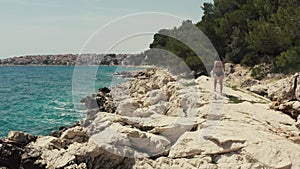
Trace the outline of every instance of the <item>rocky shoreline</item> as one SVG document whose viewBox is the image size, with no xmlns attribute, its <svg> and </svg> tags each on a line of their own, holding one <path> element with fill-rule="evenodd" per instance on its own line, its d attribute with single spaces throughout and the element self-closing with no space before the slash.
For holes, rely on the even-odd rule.
<svg viewBox="0 0 300 169">
<path fill-rule="evenodd" d="M 117 168 L 177 168 L 228 169 L 243 168 L 247 169 L 270 168 L 282 169 L 295 168 L 300 168 L 300 132 L 296 120 L 278 110 L 273 104 L 289 104 L 299 102 L 298 78 L 297 74 L 281 81 L 269 82 L 251 80 L 248 70 L 243 70 L 233 65 L 231 69 L 227 69 L 227 84 L 224 90 L 227 97 L 220 96 L 216 98 L 212 88 L 212 79 L 203 75 L 195 79 L 184 79 L 157 68 L 147 69 L 130 75 L 132 79 L 112 89 L 105 88 L 99 89 L 98 93 L 86 97 L 82 101 L 88 109 L 87 117 L 75 125 L 69 128 L 64 127 L 48 136 L 34 136 L 12 130 L 5 139 L 0 140 L 0 168 L 20 168 L 24 169 L 55 168 L 78 169 Z M 294 113 L 292 117 L 297 115 L 299 108 L 292 106 Z M 248 87 L 245 83 L 251 83 Z M 257 94 L 266 95 L 263 97 Z M 237 77 L 242 77 L 237 81 Z"/>
</svg>

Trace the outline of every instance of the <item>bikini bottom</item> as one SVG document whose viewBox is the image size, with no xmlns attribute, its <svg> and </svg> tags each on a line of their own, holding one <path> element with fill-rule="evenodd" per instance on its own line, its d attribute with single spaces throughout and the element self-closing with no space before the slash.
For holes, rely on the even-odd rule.
<svg viewBox="0 0 300 169">
<path fill-rule="evenodd" d="M 215 74 L 219 77 L 220 77 L 225 74 L 222 72 L 215 72 Z"/>
</svg>

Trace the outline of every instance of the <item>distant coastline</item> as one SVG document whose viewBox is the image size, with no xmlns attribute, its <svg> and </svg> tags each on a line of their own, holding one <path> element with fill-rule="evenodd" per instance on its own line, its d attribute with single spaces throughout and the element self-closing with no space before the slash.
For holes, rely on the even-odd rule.
<svg viewBox="0 0 300 169">
<path fill-rule="evenodd" d="M 18 65 L 25 66 L 57 66 L 61 65 L 64 66 L 85 65 L 122 65 L 122 62 L 131 55 L 129 54 L 60 54 L 56 55 L 32 55 L 16 57 L 8 58 L 4 59 L 0 59 L 0 66 L 20 66 Z"/>
</svg>

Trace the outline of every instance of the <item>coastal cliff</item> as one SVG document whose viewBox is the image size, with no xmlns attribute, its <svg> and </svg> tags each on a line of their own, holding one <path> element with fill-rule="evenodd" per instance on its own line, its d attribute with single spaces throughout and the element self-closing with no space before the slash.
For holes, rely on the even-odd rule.
<svg viewBox="0 0 300 169">
<path fill-rule="evenodd" d="M 267 90 L 267 97 L 256 94 L 253 86 L 251 90 L 226 85 L 224 89 L 225 96 L 216 95 L 212 89 L 212 79 L 206 76 L 201 76 L 196 79 L 184 79 L 157 68 L 153 68 L 137 72 L 132 79 L 112 89 L 102 88 L 96 93 L 81 100 L 88 107 L 87 117 L 72 127 L 68 128 L 63 127 L 49 136 L 35 136 L 14 131 L 10 132 L 7 137 L 0 142 L 0 168 L 66 168 L 70 169 L 122 168 L 206 168 L 216 169 L 243 168 L 247 169 L 270 168 L 284 169 L 293 168 L 300 168 L 300 131 L 295 120 L 282 112 L 269 108 L 274 103 L 270 86 Z M 238 72 L 236 67 L 235 71 L 227 72 L 229 83 L 232 77 Z M 281 90 L 277 90 L 276 98 L 281 95 Z M 242 85 L 248 79 L 240 79 Z M 262 85 L 258 82 L 250 86 Z M 268 83 L 272 87 L 273 82 Z"/>
</svg>

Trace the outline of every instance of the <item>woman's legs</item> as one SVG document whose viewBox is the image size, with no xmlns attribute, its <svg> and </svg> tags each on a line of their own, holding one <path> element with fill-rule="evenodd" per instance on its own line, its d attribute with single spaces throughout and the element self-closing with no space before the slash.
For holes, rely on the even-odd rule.
<svg viewBox="0 0 300 169">
<path fill-rule="evenodd" d="M 224 75 L 220 76 L 222 77 L 219 77 L 220 91 L 221 96 L 222 96 L 223 88 L 223 83 Z"/>
<path fill-rule="evenodd" d="M 220 93 L 222 96 L 223 90 L 223 83 L 224 75 L 223 75 L 219 77 L 216 75 L 212 76 L 214 77 L 214 92 L 216 92 L 217 81 L 218 82 L 219 80 L 220 88 Z"/>
<path fill-rule="evenodd" d="M 216 92 L 216 88 L 218 80 L 218 76 L 214 75 L 213 78 L 214 76 L 214 92 Z"/>
</svg>

